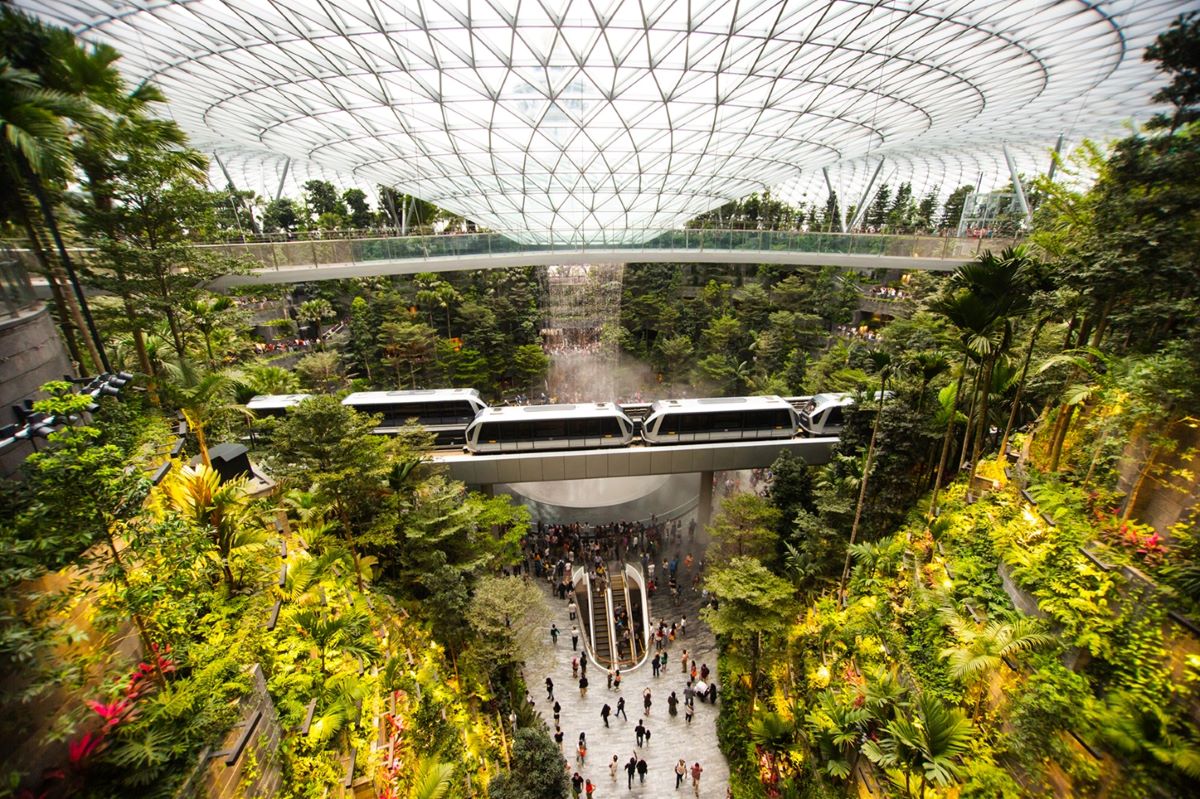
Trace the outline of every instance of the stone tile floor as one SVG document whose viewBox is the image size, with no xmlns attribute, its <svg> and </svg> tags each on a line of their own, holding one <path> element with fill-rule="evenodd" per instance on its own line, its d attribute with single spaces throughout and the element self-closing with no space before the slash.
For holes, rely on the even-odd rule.
<svg viewBox="0 0 1200 799">
<path fill-rule="evenodd" d="M 690 768 L 697 760 L 703 768 L 699 796 L 711 799 L 725 798 L 728 782 L 728 764 L 718 748 L 715 723 L 719 707 L 696 700 L 694 718 L 690 726 L 684 720 L 683 692 L 687 679 L 681 671 L 681 652 L 686 648 L 699 664 L 708 664 L 715 678 L 717 653 L 713 634 L 699 619 L 700 594 L 691 590 L 692 573 L 685 573 L 682 557 L 694 548 L 698 556 L 707 542 L 698 534 L 696 544 L 681 543 L 680 585 L 686 587 L 680 605 L 673 605 L 665 590 L 658 592 L 651 602 L 653 617 L 677 621 L 685 613 L 688 621 L 686 636 L 669 646 L 669 662 L 663 674 L 655 678 L 648 663 L 623 672 L 620 692 L 606 688 L 606 671 L 591 661 L 588 666 L 589 690 L 581 698 L 577 679 L 572 678 L 571 660 L 581 653 L 572 651 L 567 606 L 547 593 L 552 615 L 546 620 L 545 647 L 526 663 L 525 676 L 537 709 L 553 735 L 553 700 L 547 702 L 544 684 L 546 676 L 553 678 L 556 698 L 561 705 L 564 758 L 569 762 L 571 774 L 577 771 L 596 785 L 595 799 L 614 797 L 684 797 L 692 795 Z M 649 768 L 644 785 L 635 776 L 632 790 L 628 789 L 624 765 L 635 751 L 646 760 Z M 628 720 L 611 716 L 606 730 L 599 712 L 606 702 L 615 710 L 618 696 L 625 696 Z M 634 728 L 642 717 L 652 734 L 650 742 L 637 748 Z M 676 792 L 674 766 L 681 757 L 687 761 L 689 775 Z M 585 764 L 576 764 L 576 748 L 580 732 L 586 732 L 588 753 Z M 643 716 L 642 690 L 651 687 L 653 704 L 649 716 Z M 680 702 L 677 717 L 668 715 L 667 697 L 674 690 Z M 553 647 L 548 630 L 552 620 L 564 632 Z M 608 766 L 614 754 L 618 757 L 617 779 L 612 780 Z M 667 554 L 674 554 L 675 545 L 668 546 Z"/>
</svg>

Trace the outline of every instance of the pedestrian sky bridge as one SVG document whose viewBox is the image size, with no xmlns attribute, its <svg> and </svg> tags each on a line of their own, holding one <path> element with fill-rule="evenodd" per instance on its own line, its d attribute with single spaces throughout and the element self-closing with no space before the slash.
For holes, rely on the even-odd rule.
<svg viewBox="0 0 1200 799">
<path fill-rule="evenodd" d="M 218 288 L 250 284 L 286 283 L 385 275 L 527 266 L 651 262 L 730 263 L 839 266 L 852 269 L 885 269 L 949 271 L 987 250 L 997 251 L 1014 243 L 1011 239 L 935 237 L 930 236 L 750 230 L 681 229 L 661 232 L 621 230 L 546 242 L 525 233 L 482 233 L 198 245 L 201 249 L 250 261 L 250 273 L 223 277 L 213 285 Z"/>
</svg>

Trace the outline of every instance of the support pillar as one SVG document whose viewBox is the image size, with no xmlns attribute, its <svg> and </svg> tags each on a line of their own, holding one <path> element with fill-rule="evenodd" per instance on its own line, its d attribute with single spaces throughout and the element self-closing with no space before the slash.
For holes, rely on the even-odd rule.
<svg viewBox="0 0 1200 799">
<path fill-rule="evenodd" d="M 697 525 L 702 530 L 706 530 L 711 520 L 713 501 L 713 491 L 714 471 L 705 471 L 700 473 L 700 489 L 697 510 Z"/>
</svg>

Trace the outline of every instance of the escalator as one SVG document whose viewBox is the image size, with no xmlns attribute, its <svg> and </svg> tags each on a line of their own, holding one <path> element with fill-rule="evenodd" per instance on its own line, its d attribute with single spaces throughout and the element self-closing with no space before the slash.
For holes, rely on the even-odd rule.
<svg viewBox="0 0 1200 799">
<path fill-rule="evenodd" d="M 622 611 L 627 610 L 626 589 L 626 580 L 623 573 L 615 573 L 612 578 L 611 591 L 613 604 L 612 615 L 615 631 L 615 619 L 620 615 Z M 631 651 L 630 639 L 624 633 L 617 637 L 617 662 L 624 667 L 630 666 L 636 662 Z"/>
<path fill-rule="evenodd" d="M 601 666 L 608 667 L 613 663 L 611 646 L 610 625 L 610 617 L 607 599 L 607 592 L 598 590 L 597 585 L 589 580 L 591 599 L 591 627 L 594 632 L 593 639 L 593 654 L 595 659 Z"/>
</svg>

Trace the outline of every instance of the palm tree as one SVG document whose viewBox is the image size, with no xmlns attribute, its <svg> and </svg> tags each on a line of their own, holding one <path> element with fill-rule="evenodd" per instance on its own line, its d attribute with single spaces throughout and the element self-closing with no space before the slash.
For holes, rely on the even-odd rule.
<svg viewBox="0 0 1200 799">
<path fill-rule="evenodd" d="M 930 351 L 916 353 L 907 364 L 921 377 L 921 387 L 918 395 L 917 414 L 921 412 L 925 399 L 925 395 L 930 383 L 950 367 L 950 363 L 945 354 L 939 351 Z"/>
<path fill-rule="evenodd" d="M 444 799 L 449 795 L 456 766 L 426 756 L 419 759 L 413 769 L 407 799 Z"/>
<path fill-rule="evenodd" d="M 753 717 L 749 725 L 750 738 L 767 756 L 770 763 L 774 783 L 778 783 L 780 776 L 779 763 L 782 758 L 794 749 L 796 741 L 796 726 L 793 720 L 774 712 L 764 712 Z"/>
<path fill-rule="evenodd" d="M 380 653 L 379 646 L 371 628 L 370 617 L 363 611 L 353 608 L 336 615 L 326 609 L 319 608 L 298 608 L 291 613 L 290 621 L 298 637 L 315 649 L 322 675 L 328 676 L 327 664 L 331 657 L 357 657 L 369 662 L 378 658 Z"/>
<path fill-rule="evenodd" d="M 248 366 L 243 371 L 244 377 L 243 388 L 252 395 L 288 394 L 297 392 L 298 382 L 295 373 L 282 367 L 267 365 Z"/>
<path fill-rule="evenodd" d="M 822 693 L 820 702 L 808 715 L 806 720 L 814 742 L 820 750 L 825 762 L 824 771 L 831 776 L 847 780 L 854 774 L 860 752 L 858 745 L 863 740 L 870 714 L 867 708 L 841 703 L 832 691 L 827 690 Z"/>
<path fill-rule="evenodd" d="M 1025 617 L 1009 622 L 994 619 L 981 627 L 972 620 L 965 618 L 955 609 L 947 608 L 942 611 L 943 619 L 960 643 L 942 650 L 941 657 L 947 660 L 951 676 L 977 693 L 971 719 L 978 719 L 991 677 L 1006 660 L 1049 643 L 1053 638 L 1043 632 L 1037 620 Z"/>
<path fill-rule="evenodd" d="M 0 158 L 10 186 L 22 187 L 33 195 L 57 249 L 61 264 L 74 294 L 60 290 L 55 296 L 62 299 L 67 311 L 83 338 L 96 370 L 111 371 L 99 334 L 58 229 L 53 209 L 43 184 L 46 178 L 66 174 L 70 160 L 69 136 L 65 120 L 91 120 L 96 116 L 87 101 L 67 93 L 46 88 L 34 72 L 17 68 L 6 58 L 0 58 Z M 23 190 L 18 192 L 13 205 L 30 240 L 30 245 L 54 287 L 64 282 L 44 250 Z"/>
<path fill-rule="evenodd" d="M 188 300 L 182 308 L 191 320 L 194 327 L 199 330 L 204 340 L 208 364 L 211 369 L 216 365 L 212 344 L 212 335 L 215 329 L 227 320 L 235 306 L 231 298 L 224 296 L 219 296 L 209 299 L 199 298 Z"/>
<path fill-rule="evenodd" d="M 883 413 L 883 405 L 886 398 L 886 384 L 893 370 L 890 355 L 879 350 L 870 352 L 871 359 L 880 378 L 880 387 L 878 395 L 878 405 L 872 427 L 872 432 L 863 467 L 855 513 L 838 589 L 839 603 L 845 605 L 845 588 L 849 573 L 852 554 L 852 548 L 855 544 L 863 509 L 873 463 L 878 432 Z"/>
<path fill-rule="evenodd" d="M 211 467 L 206 435 L 208 425 L 222 412 L 239 407 L 236 402 L 237 385 L 241 379 L 241 374 L 233 370 L 203 371 L 185 358 L 181 357 L 167 367 L 174 380 L 168 387 L 172 404 L 182 412 L 191 431 L 195 434 L 200 455 L 205 466 Z"/>
<path fill-rule="evenodd" d="M 188 466 L 170 474 L 164 488 L 166 497 L 173 508 L 198 527 L 207 532 L 214 546 L 213 556 L 221 567 L 227 588 L 231 591 L 237 587 L 233 566 L 234 558 L 264 546 L 267 535 L 249 511 L 247 490 L 248 480 L 243 477 L 222 482 L 219 473 L 207 466 L 201 465 L 196 467 Z"/>
<path fill-rule="evenodd" d="M 321 334 L 321 321 L 335 315 L 335 310 L 328 300 L 321 297 L 303 302 L 297 310 L 296 317 L 299 321 L 313 324 L 315 329 L 315 338 L 319 339 Z"/>
<path fill-rule="evenodd" d="M 914 772 L 920 774 L 920 797 L 924 797 L 927 785 L 947 786 L 956 780 L 959 773 L 958 758 L 968 750 L 974 727 L 960 709 L 947 707 L 932 693 L 923 693 L 917 696 L 912 709 L 916 713 L 895 719 L 884 727 L 879 741 L 866 741 L 862 750 L 871 761 L 885 768 L 898 768 L 903 772 L 906 796 L 912 797 L 911 778 Z"/>
</svg>

